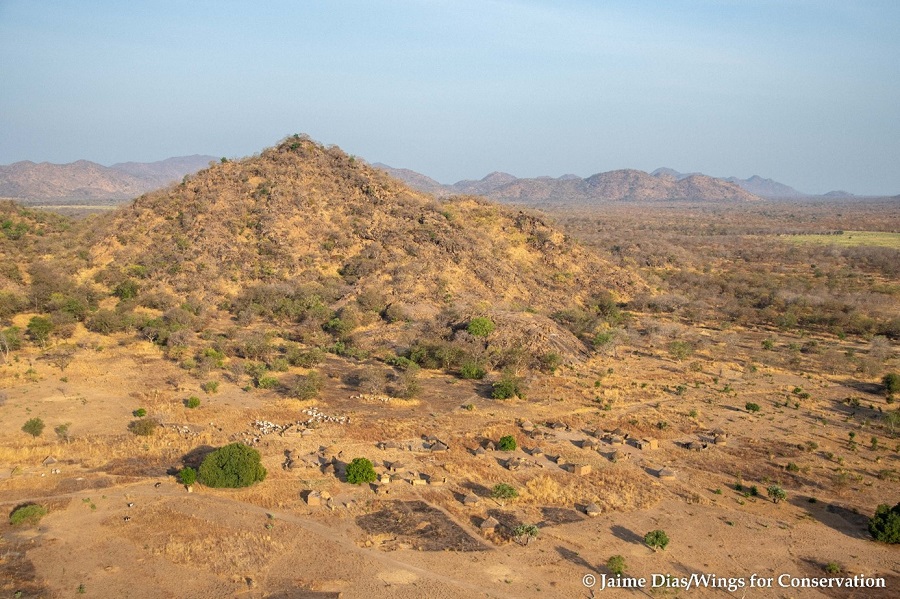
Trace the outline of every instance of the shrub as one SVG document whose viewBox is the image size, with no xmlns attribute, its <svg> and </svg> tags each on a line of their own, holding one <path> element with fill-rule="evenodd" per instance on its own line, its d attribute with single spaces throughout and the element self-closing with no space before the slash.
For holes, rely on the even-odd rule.
<svg viewBox="0 0 900 599">
<path fill-rule="evenodd" d="M 94 313 L 92 317 L 86 321 L 85 325 L 88 330 L 102 334 L 107 335 L 125 330 L 133 324 L 133 318 L 126 314 L 107 309 L 102 309 Z"/>
<path fill-rule="evenodd" d="M 495 324 L 490 319 L 483 317 L 476 317 L 471 320 L 467 326 L 467 332 L 476 337 L 481 337 L 483 338 L 489 336 L 495 329 Z"/>
<path fill-rule="evenodd" d="M 520 379 L 511 374 L 505 374 L 502 378 L 494 383 L 492 387 L 492 398 L 497 399 L 506 399 L 518 396 L 523 399 L 525 396 L 524 382 Z"/>
<path fill-rule="evenodd" d="M 563 363 L 563 359 L 561 355 L 555 352 L 550 352 L 543 355 L 540 360 L 540 369 L 544 372 L 553 374 Z"/>
<path fill-rule="evenodd" d="M 606 563 L 607 568 L 614 576 L 623 576 L 626 570 L 626 565 L 624 557 L 620 555 L 614 555 L 609 558 Z"/>
<path fill-rule="evenodd" d="M 486 371 L 476 361 L 465 361 L 460 368 L 460 374 L 463 379 L 481 379 L 486 375 Z"/>
<path fill-rule="evenodd" d="M 505 451 L 512 451 L 517 448 L 517 444 L 515 439 L 512 435 L 508 435 L 500 438 L 498 445 L 498 449 Z"/>
<path fill-rule="evenodd" d="M 263 376 L 258 379 L 257 384 L 258 387 L 264 389 L 272 389 L 278 386 L 279 382 L 277 378 L 270 376 Z"/>
<path fill-rule="evenodd" d="M 9 516 L 10 525 L 16 525 L 25 524 L 36 525 L 40 520 L 44 516 L 49 512 L 46 508 L 38 504 L 26 504 L 16 507 Z"/>
<path fill-rule="evenodd" d="M 140 420 L 135 420 L 129 423 L 128 430 L 133 434 L 139 436 L 151 436 L 157 428 L 158 424 L 156 420 L 150 419 L 138 419 Z"/>
<path fill-rule="evenodd" d="M 830 562 L 825 565 L 824 569 L 826 573 L 833 574 L 839 574 L 842 570 L 841 566 L 836 562 Z"/>
<path fill-rule="evenodd" d="M 139 291 L 139 286 L 133 279 L 126 279 L 118 284 L 113 291 L 113 295 L 114 295 L 122 300 L 126 300 L 131 299 L 137 296 Z"/>
<path fill-rule="evenodd" d="M 885 388 L 885 392 L 888 394 L 894 394 L 900 392 L 900 374 L 892 372 L 885 375 L 882 379 L 882 383 Z"/>
<path fill-rule="evenodd" d="M 530 542 L 531 539 L 536 538 L 539 534 L 539 530 L 536 525 L 528 524 L 522 524 L 517 526 L 513 530 L 513 536 L 516 541 L 521 544 L 526 545 Z"/>
<path fill-rule="evenodd" d="M 358 457 L 352 460 L 348 465 L 346 471 L 347 482 L 354 484 L 362 484 L 372 482 L 376 480 L 376 474 L 372 462 L 366 458 Z"/>
<path fill-rule="evenodd" d="M 70 423 L 64 423 L 57 425 L 54 429 L 54 431 L 60 440 L 67 442 L 71 439 L 70 427 Z"/>
<path fill-rule="evenodd" d="M 693 347 L 691 343 L 684 341 L 672 341 L 669 346 L 669 352 L 677 361 L 681 361 L 693 354 Z"/>
<path fill-rule="evenodd" d="M 761 408 L 758 404 L 750 402 L 745 403 L 745 409 L 749 412 L 754 413 L 759 412 Z"/>
<path fill-rule="evenodd" d="M 868 528 L 874 539 L 881 542 L 892 544 L 896 544 L 900 543 L 900 502 L 892 508 L 886 504 L 879 505 L 874 515 L 869 521 Z"/>
<path fill-rule="evenodd" d="M 512 499 L 518 497 L 518 491 L 511 485 L 504 483 L 499 483 L 492 488 L 491 497 L 497 499 Z"/>
<path fill-rule="evenodd" d="M 142 408 L 138 408 L 132 412 L 132 415 L 137 418 L 141 418 L 146 417 L 147 413 L 146 409 Z"/>
<path fill-rule="evenodd" d="M 298 376 L 294 383 L 290 389 L 291 396 L 301 400 L 308 400 L 317 396 L 321 388 L 321 377 L 317 371 L 312 371 L 305 375 Z"/>
<path fill-rule="evenodd" d="M 201 405 L 201 399 L 195 396 L 191 396 L 185 400 L 185 405 L 187 408 L 194 409 Z"/>
<path fill-rule="evenodd" d="M 395 355 L 386 359 L 385 362 L 390 365 L 401 370 L 419 370 L 419 365 L 405 356 Z"/>
<path fill-rule="evenodd" d="M 219 387 L 219 382 L 211 380 L 202 384 L 201 387 L 204 392 L 208 394 L 213 394 L 217 392 Z"/>
<path fill-rule="evenodd" d="M 33 436 L 33 437 L 37 437 L 41 435 L 45 427 L 45 423 L 39 418 L 31 418 L 23 425 L 21 430 Z"/>
<path fill-rule="evenodd" d="M 216 450 L 205 457 L 198 471 L 198 480 L 207 486 L 217 488 L 235 488 L 246 487 L 265 479 L 267 472 L 260 462 L 260 455 L 258 451 L 241 443 L 232 443 Z"/>
<path fill-rule="evenodd" d="M 647 533 L 644 537 L 644 543 L 650 547 L 655 551 L 658 549 L 664 550 L 669 543 L 670 540 L 666 533 L 662 530 L 657 529 Z"/>
<path fill-rule="evenodd" d="M 196 482 L 197 478 L 197 472 L 191 467 L 185 467 L 178 472 L 178 478 L 181 484 L 188 486 L 192 485 Z"/>
<path fill-rule="evenodd" d="M 777 503 L 782 500 L 785 500 L 787 496 L 785 491 L 781 487 L 777 485 L 770 485 L 767 489 L 767 493 L 769 497 L 773 500 L 773 503 Z"/>
</svg>

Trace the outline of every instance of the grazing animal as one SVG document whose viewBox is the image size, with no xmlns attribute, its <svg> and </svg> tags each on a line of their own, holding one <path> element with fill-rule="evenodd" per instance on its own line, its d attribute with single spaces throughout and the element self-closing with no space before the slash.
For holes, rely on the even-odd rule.
<svg viewBox="0 0 900 599">
<path fill-rule="evenodd" d="M 130 508 L 134 506 L 134 503 L 130 502 L 127 505 L 128 508 Z"/>
<path fill-rule="evenodd" d="M 129 522 L 131 519 L 131 517 L 129 516 L 125 516 L 124 519 L 125 522 Z"/>
<path fill-rule="evenodd" d="M 161 482 L 156 482 L 154 485 L 155 488 L 159 488 L 161 486 Z"/>
</svg>

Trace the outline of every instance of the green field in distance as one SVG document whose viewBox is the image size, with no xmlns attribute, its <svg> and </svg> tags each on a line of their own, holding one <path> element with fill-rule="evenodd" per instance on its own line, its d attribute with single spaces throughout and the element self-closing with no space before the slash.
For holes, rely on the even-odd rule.
<svg viewBox="0 0 900 599">
<path fill-rule="evenodd" d="M 840 234 L 819 234 L 785 235 L 780 237 L 788 241 L 799 244 L 825 244 L 849 247 L 850 246 L 879 246 L 900 249 L 900 233 L 869 231 L 845 231 Z"/>
</svg>

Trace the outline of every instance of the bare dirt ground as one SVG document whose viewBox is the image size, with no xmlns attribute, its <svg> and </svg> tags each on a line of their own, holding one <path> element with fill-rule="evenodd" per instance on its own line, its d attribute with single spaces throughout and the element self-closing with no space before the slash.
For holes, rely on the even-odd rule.
<svg viewBox="0 0 900 599">
<path fill-rule="evenodd" d="M 80 330 L 76 356 L 64 371 L 29 354 L 0 368 L 0 503 L 7 514 L 23 502 L 41 503 L 50 511 L 35 527 L 0 524 L 0 595 L 27 597 L 221 597 L 589 597 L 583 576 L 609 574 L 604 564 L 611 555 L 623 555 L 629 576 L 712 574 L 722 577 L 826 577 L 825 564 L 835 561 L 848 574 L 884 578 L 887 589 L 693 589 L 593 590 L 594 596 L 721 597 L 895 597 L 900 591 L 900 547 L 874 543 L 865 529 L 877 504 L 898 502 L 899 439 L 883 426 L 880 416 L 889 407 L 875 384 L 849 376 L 825 374 L 803 361 L 749 364 L 746 355 L 771 333 L 748 331 L 711 332 L 705 349 L 682 363 L 648 345 L 530 381 L 528 400 L 491 400 L 483 384 L 429 371 L 416 401 L 362 397 L 344 379 L 356 365 L 332 357 L 320 367 L 326 381 L 319 398 L 300 403 L 260 389 L 246 391 L 224 380 L 217 394 L 207 395 L 147 342 L 102 347 L 101 339 Z M 260 450 L 269 473 L 266 481 L 244 490 L 213 490 L 197 484 L 189 494 L 171 474 L 200 449 L 244 440 Z M 381 474 L 395 461 L 403 462 L 384 492 L 343 482 L 339 468 L 358 456 L 369 457 Z M 304 418 L 310 407 L 350 423 L 323 422 L 305 434 L 264 434 L 252 424 L 258 419 L 284 425 Z M 659 449 L 644 450 L 601 440 L 596 448 L 581 447 L 597 429 L 659 439 Z M 136 437 L 126 430 L 138 407 L 163 424 L 152 437 Z M 475 449 L 506 434 L 517 437 L 517 451 L 475 453 Z M 645 532 L 663 528 L 672 542 L 656 553 L 642 542 Z M 526 546 L 513 541 L 511 531 L 519 524 L 536 524 L 540 534 Z M 503 501 L 489 498 L 497 483 L 514 485 L 520 497 Z M 20 429 L 33 416 L 48 424 L 41 437 L 31 438 Z M 422 451 L 423 437 L 433 436 L 450 446 L 447 452 Z M 308 490 L 324 491 L 333 498 L 316 507 L 303 501 Z M 765 494 L 772 482 L 785 488 L 788 500 L 775 504 Z M 71 441 L 56 438 L 53 427 L 70 422 Z M 728 444 L 712 444 L 709 433 L 716 428 L 728 433 Z M 562 468 L 566 463 L 592 466 L 582 477 Z M 182 403 L 189 394 L 202 397 L 201 407 L 190 410 Z M 479 528 L 490 515 L 501 523 L 491 534 Z M 321 468 L 319 457 L 336 463 L 337 474 Z M 690 440 L 709 444 L 703 451 L 685 449 Z M 584 513 L 591 502 L 603 511 L 594 518 Z M 662 467 L 675 471 L 674 480 L 657 477 Z M 288 450 L 295 460 L 292 469 L 281 468 Z M 519 469 L 507 470 L 508 458 L 522 458 Z M 462 503 L 471 493 L 481 498 L 475 506 Z M 525 418 L 537 425 L 534 433 L 522 429 Z M 427 477 L 444 485 L 410 483 Z M 759 413 L 747 412 L 746 403 L 759 404 Z"/>
</svg>

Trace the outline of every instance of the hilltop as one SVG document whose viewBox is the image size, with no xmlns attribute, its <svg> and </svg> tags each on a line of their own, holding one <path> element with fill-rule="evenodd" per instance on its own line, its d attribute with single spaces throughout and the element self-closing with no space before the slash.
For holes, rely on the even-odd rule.
<svg viewBox="0 0 900 599">
<path fill-rule="evenodd" d="M 492 342 L 498 353 L 528 348 L 530 359 L 554 351 L 567 360 L 576 360 L 584 350 L 583 343 L 548 317 L 556 311 L 593 306 L 604 293 L 621 302 L 644 285 L 640 279 L 579 246 L 540 215 L 506 208 L 476 197 L 462 196 L 440 200 L 414 190 L 333 146 L 327 148 L 304 137 L 294 137 L 249 159 L 216 163 L 177 185 L 143 195 L 130 204 L 91 221 L 88 258 L 76 278 L 101 282 L 109 293 L 123 284 L 141 288 L 137 303 L 175 305 L 186 300 L 202 308 L 209 318 L 232 317 L 243 323 L 276 322 L 285 337 L 321 342 L 325 330 L 338 340 L 371 349 L 409 342 L 410 335 L 456 340 L 458 328 L 476 314 L 507 324 Z M 160 294 L 174 298 L 161 303 Z"/>
<path fill-rule="evenodd" d="M 72 201 L 119 202 L 179 180 L 185 175 L 206 167 L 214 158 L 210 156 L 193 155 L 146 163 L 134 162 L 119 163 L 108 167 L 91 161 L 83 160 L 65 164 L 55 164 L 47 162 L 36 163 L 29 161 L 16 162 L 10 165 L 0 165 L 0 196 L 25 201 L 51 202 Z"/>
</svg>

